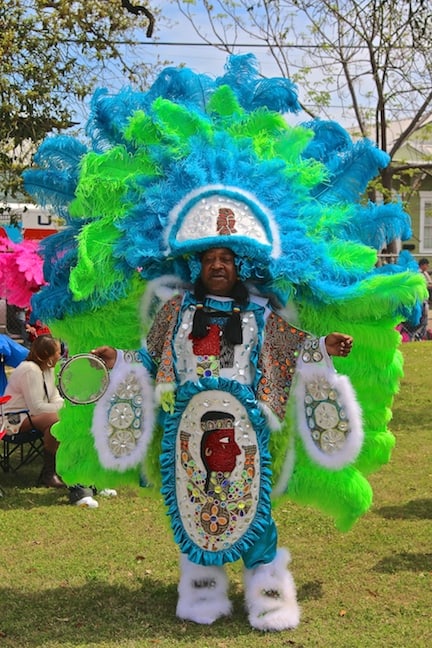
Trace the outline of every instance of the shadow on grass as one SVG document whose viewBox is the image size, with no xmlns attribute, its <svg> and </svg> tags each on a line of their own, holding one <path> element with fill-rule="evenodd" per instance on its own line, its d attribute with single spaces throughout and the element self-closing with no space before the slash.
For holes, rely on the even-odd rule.
<svg viewBox="0 0 432 648">
<path fill-rule="evenodd" d="M 192 640 L 203 636 L 203 627 L 191 622 L 184 622 L 175 617 L 177 590 L 175 585 L 167 585 L 159 581 L 148 578 L 140 580 L 143 587 L 134 589 L 122 585 L 114 586 L 98 582 L 89 583 L 79 588 L 71 588 L 67 586 L 30 593 L 18 589 L 0 588 L 1 601 L 8 601 L 2 609 L 0 628 L 5 637 L 13 646 L 43 646 L 48 638 L 52 642 L 62 642 L 77 646 L 102 644 L 119 637 L 123 641 L 140 641 L 139 645 L 148 645 L 146 641 L 156 642 L 168 638 L 176 639 L 184 635 Z M 232 617 L 220 619 L 205 630 L 207 637 L 223 638 L 251 633 L 241 594 L 237 594 L 232 597 L 235 612 Z M 22 614 L 24 610 L 28 611 L 28 616 Z"/>
<path fill-rule="evenodd" d="M 7 488 L 3 487 L 4 494 L 0 501 L 0 508 L 4 510 L 15 510 L 17 509 L 30 510 L 37 507 L 42 507 L 63 504 L 69 504 L 67 488 L 58 489 L 42 487 L 33 487 L 28 488 L 22 487 Z"/>
<path fill-rule="evenodd" d="M 424 572 L 432 572 L 432 553 L 419 554 L 399 553 L 382 559 L 373 567 L 373 571 L 384 573 L 396 573 L 401 571 Z"/>
<path fill-rule="evenodd" d="M 61 488 L 48 488 L 44 486 L 36 486 L 35 483 L 19 483 L 14 474 L 15 483 L 5 483 L 3 479 L 0 482 L 0 489 L 4 492 L 0 498 L 0 509 L 5 511 L 10 510 L 30 510 L 34 508 L 69 505 L 69 492 L 67 487 Z M 137 487 L 127 486 L 121 486 L 121 495 L 122 499 L 133 497 L 138 493 L 145 490 Z"/>
<path fill-rule="evenodd" d="M 396 506 L 386 506 L 375 510 L 375 513 L 387 519 L 432 519 L 432 499 L 420 499 L 416 500 L 412 500 L 405 504 Z"/>
<path fill-rule="evenodd" d="M 323 597 L 322 581 L 308 581 L 298 588 L 297 595 L 298 601 L 302 602 L 310 600 L 317 600 Z"/>
</svg>

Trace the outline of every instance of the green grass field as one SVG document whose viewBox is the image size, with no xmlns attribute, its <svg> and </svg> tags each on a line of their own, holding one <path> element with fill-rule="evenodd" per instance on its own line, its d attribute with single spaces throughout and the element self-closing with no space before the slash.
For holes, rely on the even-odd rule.
<svg viewBox="0 0 432 648">
<path fill-rule="evenodd" d="M 186 647 L 193 648 L 318 647 L 327 648 L 424 647 L 432 645 L 432 426 L 430 372 L 432 365 L 432 342 L 404 344 L 406 374 L 394 407 L 394 417 L 391 426 L 398 440 L 391 463 L 371 477 L 375 494 L 373 508 L 346 535 L 335 530 L 332 521 L 313 510 L 285 503 L 275 510 L 281 545 L 289 548 L 302 611 L 301 624 L 295 631 L 265 634 L 250 629 L 243 607 L 241 564 L 229 566 L 234 615 L 207 627 L 181 622 L 175 616 L 178 556 L 159 495 L 150 497 L 145 489 L 121 489 L 117 499 L 101 499 L 98 510 L 81 509 L 68 505 L 65 493 L 33 486 L 40 466 L 33 466 L 16 474 L 0 474 L 4 497 L 0 499 L 0 589 L 1 595 L 0 648 L 82 648 Z"/>
</svg>

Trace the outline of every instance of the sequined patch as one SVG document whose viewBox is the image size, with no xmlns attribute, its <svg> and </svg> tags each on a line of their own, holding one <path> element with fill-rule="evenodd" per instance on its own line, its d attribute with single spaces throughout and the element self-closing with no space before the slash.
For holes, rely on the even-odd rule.
<svg viewBox="0 0 432 648">
<path fill-rule="evenodd" d="M 128 351 L 124 351 L 124 360 L 129 363 L 137 363 L 137 364 L 141 363 L 141 358 L 139 352 L 140 351 L 126 350 Z"/>
<path fill-rule="evenodd" d="M 319 338 L 307 338 L 304 343 L 302 353 L 302 358 L 305 363 L 317 362 L 321 362 L 323 358 L 322 354 L 319 347 Z"/>
<path fill-rule="evenodd" d="M 176 236 L 177 242 L 191 241 L 219 235 L 240 236 L 254 240 L 258 243 L 272 246 L 272 242 L 254 211 L 247 202 L 227 195 L 221 195 L 216 192 L 198 200 L 194 196 L 190 205 L 184 207 L 187 212 Z M 253 205 L 259 209 L 258 203 L 255 198 Z M 221 213 L 226 216 L 222 220 Z M 230 189 L 225 187 L 225 192 Z M 237 188 L 235 193 L 239 193 Z"/>
<path fill-rule="evenodd" d="M 344 409 L 339 402 L 337 393 L 324 377 L 319 377 L 306 383 L 305 396 L 304 400 L 306 417 L 311 436 L 316 446 L 323 452 L 330 455 L 340 450 L 345 444 L 349 431 L 349 425 L 346 413 Z"/>
<path fill-rule="evenodd" d="M 259 400 L 264 401 L 280 419 L 284 418 L 286 406 L 299 353 L 303 343 L 309 341 L 304 332 L 290 325 L 279 315 L 272 313 L 267 320 L 263 347 L 260 356 L 259 365 L 262 372 L 262 377 L 258 386 L 257 393 Z"/>
<path fill-rule="evenodd" d="M 257 345 L 258 329 L 254 313 L 250 311 L 242 313 L 243 344 L 234 346 L 234 357 L 229 366 L 221 366 L 221 357 L 210 352 L 197 355 L 193 352 L 195 343 L 195 350 L 199 350 L 203 347 L 197 345 L 191 338 L 192 324 L 196 306 L 190 306 L 181 313 L 181 320 L 174 339 L 174 353 L 176 361 L 176 371 L 180 383 L 205 377 L 226 377 L 244 384 L 252 384 L 254 368 L 251 362 L 251 354 Z M 161 367 L 159 367 L 159 375 L 161 375 Z"/>
<path fill-rule="evenodd" d="M 142 434 L 143 399 L 141 393 L 141 385 L 135 374 L 131 372 L 126 377 L 118 386 L 110 400 L 110 406 L 108 412 L 108 423 L 109 435 L 108 444 L 112 454 L 115 457 L 124 457 L 133 453 Z"/>
<path fill-rule="evenodd" d="M 196 359 L 197 364 L 196 371 L 198 377 L 219 377 L 219 361 L 217 357 L 212 355 L 205 355 L 203 356 L 197 356 Z"/>
<path fill-rule="evenodd" d="M 200 548 L 211 552 L 227 550 L 245 534 L 254 518 L 258 505 L 260 481 L 260 461 L 256 434 L 251 424 L 245 408 L 232 394 L 224 391 L 210 390 L 194 395 L 184 411 L 180 421 L 176 453 L 176 495 L 182 521 L 186 532 L 191 540 Z M 236 446 L 240 452 L 236 457 L 234 469 L 230 472 L 214 470 L 209 471 L 203 460 L 201 417 L 206 413 L 211 411 L 226 412 L 234 417 L 234 435 Z"/>
</svg>

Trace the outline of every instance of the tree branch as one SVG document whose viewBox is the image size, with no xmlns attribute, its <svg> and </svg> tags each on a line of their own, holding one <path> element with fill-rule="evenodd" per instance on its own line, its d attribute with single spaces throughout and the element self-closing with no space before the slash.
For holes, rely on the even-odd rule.
<svg viewBox="0 0 432 648">
<path fill-rule="evenodd" d="M 432 101 L 432 90 L 425 99 L 422 104 L 418 109 L 407 128 L 402 132 L 398 138 L 393 144 L 392 148 L 390 152 L 391 157 L 393 157 L 402 144 L 406 141 L 411 134 L 420 128 L 427 121 L 422 119 L 429 108 Z"/>
<path fill-rule="evenodd" d="M 400 164 L 391 161 L 391 167 L 392 171 L 396 173 L 411 170 L 418 170 L 425 171 L 432 170 L 432 162 L 418 162 L 412 163 Z"/>
<path fill-rule="evenodd" d="M 128 0 L 121 0 L 122 7 L 131 13 L 135 15 L 142 13 L 146 16 L 149 22 L 148 27 L 146 31 L 146 35 L 149 39 L 152 36 L 155 24 L 155 19 L 153 15 L 146 7 L 139 5 L 134 5 Z"/>
</svg>

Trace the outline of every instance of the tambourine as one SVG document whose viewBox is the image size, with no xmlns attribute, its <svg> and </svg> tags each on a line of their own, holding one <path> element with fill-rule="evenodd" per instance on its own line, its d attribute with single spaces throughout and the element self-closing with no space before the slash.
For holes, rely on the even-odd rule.
<svg viewBox="0 0 432 648">
<path fill-rule="evenodd" d="M 110 383 L 108 369 L 104 361 L 99 357 L 90 353 L 82 353 L 73 356 L 64 362 L 58 374 L 58 388 L 61 395 L 66 399 L 72 403 L 82 405 L 94 403 L 100 399 L 106 391 Z"/>
</svg>

